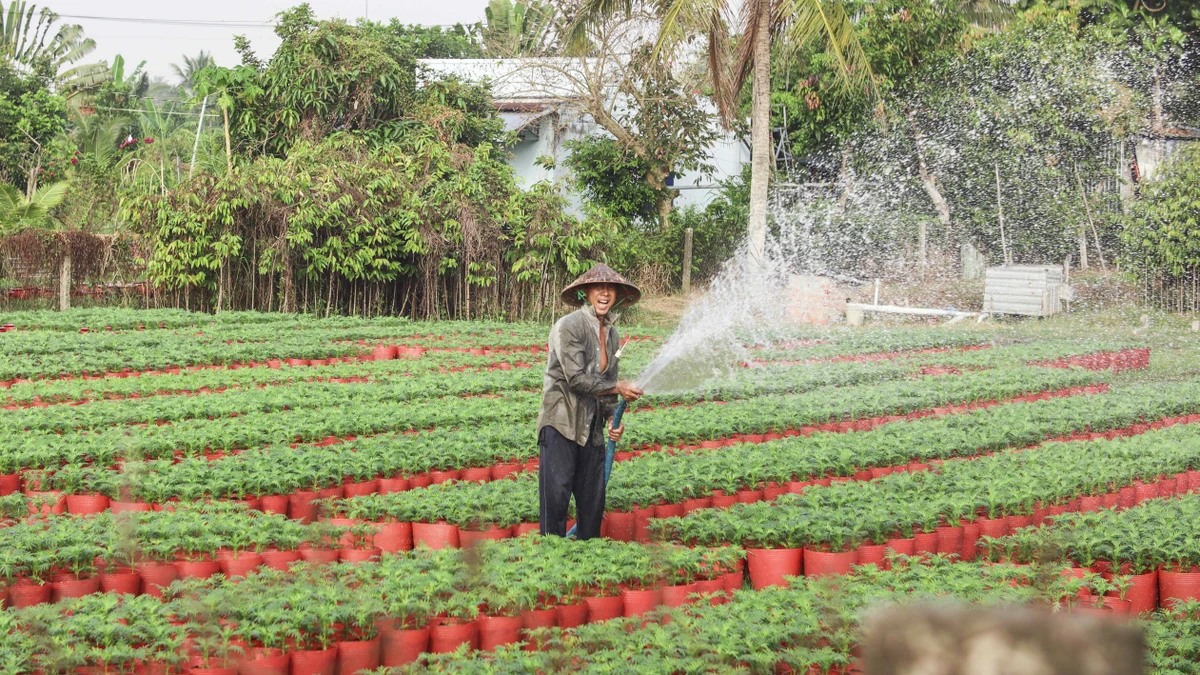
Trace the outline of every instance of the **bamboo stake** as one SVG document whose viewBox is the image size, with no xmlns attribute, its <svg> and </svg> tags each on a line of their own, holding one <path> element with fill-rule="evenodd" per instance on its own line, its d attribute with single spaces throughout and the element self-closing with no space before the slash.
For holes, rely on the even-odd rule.
<svg viewBox="0 0 1200 675">
<path fill-rule="evenodd" d="M 1004 218 L 1001 199 L 1001 186 L 998 162 L 994 162 L 996 185 L 996 192 L 1000 231 L 1002 249 L 1004 260 L 1006 265 L 1011 264 L 1011 259 L 1007 245 L 1006 240 L 1004 224 Z"/>
<path fill-rule="evenodd" d="M 1097 230 L 1091 212 L 1089 203 L 1081 179 L 1077 163 L 1073 158 L 1074 170 L 1077 182 L 1085 208 L 1085 212 L 1093 234 L 1095 247 L 1101 262 L 1102 269 L 1107 273 L 1107 267 L 1105 257 L 1101 248 Z"/>
</svg>

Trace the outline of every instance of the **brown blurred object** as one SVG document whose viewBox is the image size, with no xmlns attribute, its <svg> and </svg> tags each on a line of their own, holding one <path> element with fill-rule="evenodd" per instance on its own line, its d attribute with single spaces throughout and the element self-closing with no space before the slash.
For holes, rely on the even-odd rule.
<svg viewBox="0 0 1200 675">
<path fill-rule="evenodd" d="M 1078 614 L 1053 615 L 1040 608 L 983 608 L 948 604 L 944 605 L 915 605 L 881 610 L 868 619 L 866 626 L 862 661 L 865 675 L 1140 675 L 1143 671 L 1144 638 L 1141 630 L 1130 623 Z"/>
</svg>

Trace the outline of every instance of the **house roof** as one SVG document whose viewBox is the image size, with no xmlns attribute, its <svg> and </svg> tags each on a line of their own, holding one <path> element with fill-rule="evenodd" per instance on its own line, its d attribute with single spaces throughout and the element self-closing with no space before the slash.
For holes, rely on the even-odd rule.
<svg viewBox="0 0 1200 675">
<path fill-rule="evenodd" d="M 530 103 L 565 100 L 575 98 L 578 88 L 573 81 L 583 79 L 590 60 L 567 58 L 514 58 L 510 59 L 423 59 L 418 62 L 431 74 L 443 77 L 453 76 L 469 82 L 490 82 L 492 97 L 502 111 L 505 105 L 523 102 Z"/>
</svg>

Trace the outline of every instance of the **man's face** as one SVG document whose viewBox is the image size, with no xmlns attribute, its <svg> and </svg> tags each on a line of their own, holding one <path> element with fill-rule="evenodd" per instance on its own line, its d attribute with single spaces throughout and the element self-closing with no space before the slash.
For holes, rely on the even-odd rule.
<svg viewBox="0 0 1200 675">
<path fill-rule="evenodd" d="M 599 284 L 589 284 L 585 290 L 587 302 L 593 307 L 597 316 L 602 317 L 606 316 L 610 309 L 617 302 L 617 285 L 606 283 Z"/>
</svg>

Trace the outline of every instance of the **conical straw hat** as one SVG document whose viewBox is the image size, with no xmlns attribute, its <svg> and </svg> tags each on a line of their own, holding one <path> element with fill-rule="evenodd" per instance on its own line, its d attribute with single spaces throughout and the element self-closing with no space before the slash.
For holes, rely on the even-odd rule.
<svg viewBox="0 0 1200 675">
<path fill-rule="evenodd" d="M 619 305 L 626 308 L 638 302 L 641 296 L 641 291 L 617 272 L 605 264 L 596 264 L 564 289 L 561 294 L 562 301 L 569 305 L 578 307 L 584 303 L 584 299 L 579 296 L 579 292 L 584 290 L 584 287 L 591 284 L 610 283 L 618 286 L 618 298 L 614 306 Z"/>
</svg>

